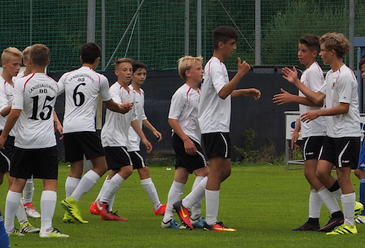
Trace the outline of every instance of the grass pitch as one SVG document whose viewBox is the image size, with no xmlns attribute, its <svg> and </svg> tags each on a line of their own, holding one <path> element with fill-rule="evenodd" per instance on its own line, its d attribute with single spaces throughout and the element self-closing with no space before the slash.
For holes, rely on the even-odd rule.
<svg viewBox="0 0 365 248">
<path fill-rule="evenodd" d="M 62 232 L 70 235 L 70 238 L 55 239 L 42 239 L 36 234 L 28 234 L 24 237 L 10 237 L 11 247 L 50 247 L 54 248 L 61 247 L 159 247 L 266 247 L 356 247 L 363 242 L 363 238 L 365 234 L 365 225 L 357 225 L 358 235 L 328 236 L 322 233 L 310 232 L 294 232 L 290 229 L 302 224 L 307 220 L 308 212 L 309 186 L 303 175 L 303 166 L 292 166 L 289 171 L 285 170 L 285 166 L 267 165 L 248 165 L 236 164 L 232 168 L 232 175 L 222 184 L 220 196 L 220 205 L 218 219 L 226 225 L 237 229 L 237 232 L 226 233 L 198 230 L 161 229 L 160 224 L 163 216 L 155 216 L 149 199 L 140 184 L 138 173 L 135 171 L 131 177 L 122 185 L 117 194 L 113 210 L 118 210 L 120 216 L 128 218 L 128 222 L 120 222 L 100 221 L 100 217 L 89 214 L 88 210 L 91 202 L 95 199 L 106 176 L 101 179 L 93 189 L 83 197 L 79 205 L 84 219 L 88 220 L 90 224 L 66 224 L 61 221 L 64 211 L 60 204 L 61 200 L 65 198 L 64 184 L 69 170 L 67 166 L 61 165 L 59 170 L 58 200 L 52 225 Z M 166 202 L 169 189 L 173 180 L 174 170 L 172 161 L 170 167 L 150 167 L 151 175 L 158 191 L 161 202 Z M 35 180 L 34 206 L 40 211 L 40 199 L 42 188 L 42 180 Z M 0 207 L 4 212 L 7 187 L 6 181 L 1 187 L 0 196 Z M 330 215 L 323 204 L 320 221 L 321 225 L 326 224 Z M 190 190 L 194 179 L 192 175 L 183 191 L 185 196 Z M 352 174 L 352 181 L 356 192 L 358 193 L 359 180 Z M 40 219 L 29 219 L 35 227 L 40 227 Z M 205 202 L 203 201 L 202 211 L 205 215 Z M 16 228 L 20 225 L 15 220 Z"/>
</svg>

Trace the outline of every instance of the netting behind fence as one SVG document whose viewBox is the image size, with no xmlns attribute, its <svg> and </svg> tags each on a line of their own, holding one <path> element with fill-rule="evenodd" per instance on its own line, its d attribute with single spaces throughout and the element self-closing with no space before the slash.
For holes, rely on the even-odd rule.
<svg viewBox="0 0 365 248">
<path fill-rule="evenodd" d="M 177 59 L 184 55 L 185 25 L 185 0 L 146 0 L 140 10 L 138 21 L 131 23 L 131 27 L 125 34 L 126 29 L 142 0 L 106 0 L 106 5 L 105 60 L 109 61 L 120 40 L 121 45 L 116 52 L 117 57 L 129 57 L 140 60 L 148 65 L 148 69 L 158 69 L 175 68 Z M 80 66 L 78 55 L 78 46 L 86 42 L 87 38 L 87 17 L 88 1 L 54 0 L 30 0 L 26 1 L 0 0 L 0 49 L 13 46 L 23 49 L 30 44 L 43 43 L 51 48 L 51 63 L 48 70 L 55 71 L 63 71 L 73 69 Z M 329 32 L 337 32 L 344 33 L 347 38 L 349 34 L 349 0 L 309 0 L 283 1 L 261 0 L 261 39 L 262 43 L 261 52 L 261 64 L 298 64 L 296 56 L 298 38 L 305 33 L 310 33 L 319 35 Z M 251 64 L 255 64 L 255 0 L 202 0 L 202 54 L 205 60 L 209 59 L 213 50 L 211 38 L 213 29 L 220 25 L 237 26 L 239 33 L 238 49 L 234 56 L 227 61 L 228 69 L 236 69 L 236 57 L 240 56 Z M 196 55 L 197 1 L 190 0 L 190 31 L 189 36 L 190 54 Z M 365 36 L 365 1 L 355 0 L 355 36 Z M 96 0 L 96 20 L 95 41 L 100 45 L 102 36 L 101 27 L 101 0 Z M 126 37 L 121 41 L 124 32 Z M 106 69 L 114 69 L 111 65 Z M 344 59 L 348 63 L 348 56 Z"/>
</svg>

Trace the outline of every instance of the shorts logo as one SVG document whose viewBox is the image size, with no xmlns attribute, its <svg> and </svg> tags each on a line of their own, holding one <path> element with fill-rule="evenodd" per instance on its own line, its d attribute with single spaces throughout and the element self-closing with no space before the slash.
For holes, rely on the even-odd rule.
<svg viewBox="0 0 365 248">
<path fill-rule="evenodd" d="M 306 155 L 313 155 L 315 153 L 313 152 L 310 152 L 306 153 Z"/>
<path fill-rule="evenodd" d="M 365 164 L 363 163 L 359 166 L 363 168 L 365 167 Z"/>
<path fill-rule="evenodd" d="M 349 163 L 351 161 L 347 160 L 343 160 L 340 162 L 345 163 Z"/>
</svg>

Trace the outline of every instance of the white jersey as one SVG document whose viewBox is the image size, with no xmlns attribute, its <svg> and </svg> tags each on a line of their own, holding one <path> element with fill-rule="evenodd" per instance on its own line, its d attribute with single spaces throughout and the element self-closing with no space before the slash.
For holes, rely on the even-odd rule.
<svg viewBox="0 0 365 248">
<path fill-rule="evenodd" d="M 136 110 L 134 105 L 132 109 L 128 113 L 124 114 L 114 112 L 108 109 L 106 111 L 105 123 L 104 124 L 101 133 L 101 139 L 103 147 L 126 147 L 128 144 L 128 132 L 132 121 L 136 119 Z M 135 94 L 132 90 L 128 91 L 122 86 L 117 82 L 110 87 L 109 93 L 112 97 L 113 101 L 120 104 L 126 101 L 130 102 L 135 103 Z"/>
<path fill-rule="evenodd" d="M 18 120 L 17 121 L 17 132 L 15 138 L 15 146 L 24 149 L 33 149 L 46 148 L 56 146 L 56 140 L 54 130 L 54 120 L 53 111 L 59 89 L 58 88 L 57 82 L 43 73 L 33 73 L 26 77 L 17 80 L 14 89 L 14 97 L 12 109 L 18 109 L 22 110 Z"/>
<path fill-rule="evenodd" d="M 144 91 L 140 88 L 140 93 L 134 90 L 131 84 L 129 87 L 134 93 L 135 91 L 135 102 L 134 107 L 135 109 L 138 122 L 142 130 L 143 122 L 143 120 L 146 120 L 147 118 L 145 114 L 144 107 Z M 129 129 L 129 142 L 127 148 L 128 148 L 128 152 L 136 151 L 140 151 L 140 138 L 133 128 L 131 126 Z"/>
<path fill-rule="evenodd" d="M 358 107 L 358 101 L 357 82 L 352 70 L 345 65 L 343 65 L 338 71 L 334 72 L 331 70 L 326 74 L 325 83 L 320 90 L 320 91 L 326 95 L 326 108 L 331 108 L 343 103 L 349 103 L 349 109 L 348 113 L 332 116 L 326 116 L 327 132 L 327 136 L 334 138 L 349 137 L 360 137 L 360 117 Z"/>
<path fill-rule="evenodd" d="M 221 99 L 218 95 L 219 92 L 229 81 L 228 73 L 225 65 L 216 57 L 212 57 L 207 63 L 204 70 L 204 80 L 201 87 L 202 91 L 200 99 L 198 114 L 198 118 L 201 131 L 202 134 L 208 133 L 219 132 L 229 132 L 230 127 L 231 109 L 231 98 L 230 94 L 225 100 Z"/>
<path fill-rule="evenodd" d="M 95 123 L 95 118 L 98 101 L 99 92 L 102 101 L 108 101 L 112 98 L 109 93 L 109 84 L 107 78 L 88 67 L 84 66 L 77 70 L 70 72 L 64 74 L 58 82 L 60 90 L 60 94 L 65 92 L 65 111 L 63 123 L 63 132 L 68 133 L 86 131 L 96 132 Z"/>
<path fill-rule="evenodd" d="M 324 82 L 323 72 L 317 62 L 314 62 L 309 68 L 304 71 L 301 77 L 301 82 L 308 88 L 317 93 L 322 86 Z M 325 117 L 321 116 L 309 122 L 309 123 L 301 121 L 301 133 L 303 138 L 313 136 L 326 136 L 326 130 Z M 320 107 L 308 106 L 299 104 L 299 109 L 301 115 L 311 110 L 318 110 L 322 108 Z M 299 96 L 305 97 L 305 95 L 299 90 Z"/>
<path fill-rule="evenodd" d="M 171 119 L 177 120 L 184 133 L 190 138 L 195 141 L 199 144 L 201 144 L 201 134 L 198 119 L 198 111 L 200 96 L 200 92 L 191 88 L 186 84 L 184 84 L 176 91 L 172 97 L 170 107 L 168 118 Z"/>
</svg>

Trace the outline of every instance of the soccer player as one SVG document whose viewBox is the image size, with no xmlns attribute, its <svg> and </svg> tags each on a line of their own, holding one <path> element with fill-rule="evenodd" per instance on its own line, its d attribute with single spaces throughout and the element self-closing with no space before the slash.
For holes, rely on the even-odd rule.
<svg viewBox="0 0 365 248">
<path fill-rule="evenodd" d="M 65 160 L 70 162 L 70 172 L 65 184 L 66 198 L 61 203 L 66 211 L 63 221 L 67 223 L 89 223 L 81 217 L 78 203 L 84 194 L 88 192 L 96 183 L 99 178 L 106 172 L 107 166 L 103 148 L 95 128 L 95 117 L 99 92 L 102 100 L 107 108 L 118 113 L 126 113 L 133 107 L 128 103 L 118 104 L 113 101 L 109 93 L 109 84 L 106 77 L 94 71 L 99 63 L 101 54 L 101 50 L 99 46 L 93 42 L 89 42 L 80 47 L 82 67 L 74 71 L 66 73 L 62 76 L 58 83 L 60 89 L 60 93 L 65 92 L 65 101 L 64 130 L 63 130 L 65 150 Z M 80 180 L 83 170 L 83 160 L 85 154 L 86 159 L 91 160 L 93 167 Z"/>
<path fill-rule="evenodd" d="M 183 190 L 190 174 L 194 173 L 196 176 L 193 186 L 194 190 L 202 180 L 207 180 L 206 176 L 210 173 L 206 164 L 206 160 L 201 147 L 201 134 L 198 121 L 198 108 L 200 97 L 200 90 L 198 86 L 202 80 L 204 71 L 202 65 L 203 61 L 202 57 L 185 56 L 179 59 L 178 70 L 180 76 L 185 82 L 173 95 L 171 101 L 168 121 L 172 129 L 172 145 L 176 154 L 175 173 L 173 182 L 169 191 L 166 212 L 160 227 L 167 228 L 179 228 L 180 224 L 172 218 L 174 214 L 173 205 L 175 202 L 180 201 L 183 194 Z M 200 224 L 201 228 L 204 223 L 204 219 L 201 215 L 200 207 L 204 196 L 205 187 L 202 187 L 201 193 L 197 202 L 191 209 L 191 216 L 193 225 L 188 227 L 192 229 Z"/>
<path fill-rule="evenodd" d="M 320 116 L 326 116 L 326 122 L 327 130 L 322 149 L 317 165 L 317 170 L 316 175 L 320 181 L 336 198 L 341 200 L 344 217 L 344 223 L 338 223 L 339 225 L 326 235 L 356 234 L 357 230 L 354 224 L 354 208 L 357 215 L 363 208 L 361 203 L 358 210 L 355 207 L 355 202 L 356 196 L 350 178 L 351 169 L 357 168 L 360 145 L 360 117 L 358 109 L 358 101 L 357 84 L 356 79 L 352 71 L 344 64 L 342 59 L 349 51 L 350 46 L 349 42 L 342 34 L 332 33 L 328 33 L 320 36 L 320 46 L 321 50 L 320 55 L 324 64 L 330 65 L 331 69 L 326 75 L 325 82 L 318 92 L 314 92 L 307 88 L 297 77 L 296 69 L 290 70 L 288 67 L 283 69 L 284 77 L 291 82 L 311 101 L 316 104 L 320 103 L 325 99 L 325 109 L 315 110 L 311 110 L 301 115 L 302 122 L 309 122 L 314 120 Z M 337 180 L 331 175 L 332 166 L 336 166 Z"/>
<path fill-rule="evenodd" d="M 2 54 L 2 63 L 3 71 L 0 77 L 0 115 L 0 130 L 3 130 L 7 117 L 10 112 L 12 106 L 13 98 L 14 84 L 13 79 L 18 73 L 20 69 L 22 54 L 18 49 L 13 47 L 9 47 L 4 50 Z M 14 145 L 15 130 L 12 130 L 5 143 L 5 149 L 0 151 L 0 165 L 1 169 L 0 178 L 0 185 L 2 182 L 4 173 L 6 173 L 9 183 L 9 190 L 14 180 L 14 179 L 9 173 L 11 166 L 11 162 L 13 158 L 15 148 Z M 16 215 L 20 224 L 20 233 L 16 228 L 10 235 L 17 236 L 21 236 L 21 233 L 37 233 L 41 230 L 31 225 L 27 218 L 27 215 L 25 211 L 21 202 L 19 202 L 18 208 L 16 212 Z"/>
<path fill-rule="evenodd" d="M 100 212 L 101 220 L 110 220 L 125 221 L 128 219 L 121 218 L 111 211 L 112 206 L 116 192 L 124 182 L 133 172 L 133 167 L 132 162 L 127 150 L 128 140 L 128 132 L 131 125 L 141 139 L 142 143 L 146 146 L 148 154 L 152 150 L 152 146 L 145 136 L 138 122 L 136 111 L 136 107 L 135 92 L 128 87 L 132 74 L 132 60 L 127 58 L 121 58 L 116 60 L 115 65 L 115 72 L 119 80 L 111 86 L 109 91 L 114 101 L 118 103 L 127 102 L 133 104 L 132 110 L 123 115 L 107 110 L 105 122 L 101 132 L 102 144 L 104 148 L 108 165 L 109 174 L 102 188 L 96 201 L 97 209 Z"/>
<path fill-rule="evenodd" d="M 259 90 L 252 88 L 235 90 L 242 77 L 250 70 L 250 66 L 244 61 L 243 63 L 238 57 L 238 70 L 235 76 L 229 81 L 228 73 L 224 63 L 225 58 L 230 57 L 236 49 L 237 34 L 235 30 L 228 26 L 220 26 L 214 30 L 213 35 L 214 50 L 213 57 L 209 60 L 205 66 L 198 115 L 199 124 L 202 134 L 202 138 L 209 164 L 209 173 L 205 191 L 206 205 L 206 219 L 204 225 L 204 230 L 225 231 L 237 231 L 235 229 L 224 226 L 222 222 L 217 221 L 219 202 L 219 196 L 221 183 L 228 178 L 231 172 L 231 144 L 229 136 L 229 132 L 231 115 L 231 98 L 241 96 L 251 96 L 258 100 L 261 94 Z M 187 211 L 186 206 L 180 205 L 175 205 L 175 209 L 184 223 L 189 226 L 190 219 L 186 216 Z"/>
<path fill-rule="evenodd" d="M 18 206 L 21 201 L 21 195 L 27 179 L 32 176 L 43 179 L 43 183 L 44 187 L 41 198 L 41 229 L 39 235 L 42 238 L 51 238 L 70 237 L 52 226 L 52 220 L 56 205 L 57 197 L 58 159 L 55 134 L 54 133 L 55 128 L 62 133 L 62 128 L 59 123 L 53 112 L 54 106 L 58 92 L 58 87 L 56 82 L 44 74 L 45 68 L 49 63 L 49 58 L 50 52 L 47 46 L 40 44 L 34 44 L 30 50 L 30 57 L 28 62 L 31 66 L 32 75 L 17 80 L 14 89 L 14 97 L 12 108 L 0 137 L 0 149 L 3 149 L 8 136 L 16 123 L 17 127 L 14 145 L 15 149 L 11 167 L 10 174 L 14 177 L 14 181 L 6 197 L 5 218 L 5 228 L 9 235 L 12 235 L 16 230 L 14 226 L 14 219 Z"/>
<path fill-rule="evenodd" d="M 324 138 L 326 134 L 325 116 L 322 116 L 308 123 L 298 120 L 292 136 L 291 145 L 292 149 L 299 136 L 298 134 L 301 129 L 304 142 L 303 144 L 304 164 L 304 173 L 307 180 L 310 185 L 309 208 L 309 217 L 306 223 L 297 228 L 291 229 L 294 231 L 329 231 L 343 222 L 343 214 L 339 206 L 337 201 L 323 184 L 319 180 L 316 175 L 318 159 Z M 317 93 L 324 83 L 323 71 L 315 60 L 320 50 L 319 37 L 312 35 L 304 35 L 299 39 L 298 52 L 299 62 L 303 64 L 306 68 L 301 77 L 301 82 L 309 89 Z M 316 105 L 307 98 L 299 90 L 299 96 L 292 95 L 281 88 L 282 93 L 275 95 L 273 101 L 279 105 L 291 102 L 295 102 L 299 103 L 300 115 L 312 110 L 320 110 L 323 105 L 323 101 Z M 331 215 L 331 220 L 324 226 L 320 230 L 319 219 L 322 202 L 326 205 Z"/>
<path fill-rule="evenodd" d="M 359 191 L 359 200 L 364 206 L 365 204 L 365 143 L 363 140 L 362 146 L 360 150 L 358 166 L 354 173 L 360 180 Z M 361 76 L 364 82 L 365 82 L 365 57 L 363 57 L 359 62 L 359 69 L 361 72 Z M 365 223 L 365 211 L 364 209 L 356 219 L 356 223 L 363 224 Z"/>
</svg>

